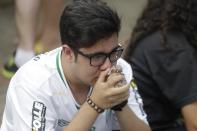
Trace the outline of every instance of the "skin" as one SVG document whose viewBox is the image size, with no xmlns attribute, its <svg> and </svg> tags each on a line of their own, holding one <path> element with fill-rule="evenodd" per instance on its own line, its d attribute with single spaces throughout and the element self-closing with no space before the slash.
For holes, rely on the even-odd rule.
<svg viewBox="0 0 197 131">
<path fill-rule="evenodd" d="M 197 131 L 197 112 L 196 114 L 197 108 L 197 102 L 193 102 L 195 103 L 192 103 L 183 107 L 181 111 L 182 111 L 182 115 L 183 115 L 186 126 L 188 131 Z"/>
<path fill-rule="evenodd" d="M 77 60 L 72 50 L 65 44 L 63 45 L 62 62 L 62 66 L 66 79 L 70 86 L 72 92 L 76 101 L 82 105 L 79 111 L 75 116 L 69 125 L 62 130 L 65 131 L 88 131 L 93 124 L 96 119 L 100 114 L 97 112 L 85 102 L 90 85 L 93 85 L 94 88 L 90 97 L 93 101 L 95 103 L 101 108 L 105 109 L 110 108 L 122 102 L 127 99 L 128 99 L 129 95 L 129 85 L 126 84 L 119 88 L 114 88 L 115 84 L 119 81 L 123 79 L 123 76 L 119 73 L 115 74 L 106 81 L 106 77 L 110 69 L 113 65 L 107 57 L 106 61 L 99 67 L 94 67 L 89 65 L 89 59 L 83 56 L 78 54 Z M 130 131 L 134 130 L 143 131 L 150 131 L 150 129 L 147 124 L 146 124 L 138 118 L 128 106 L 125 106 L 121 112 L 117 112 L 117 116 L 121 127 L 123 131 Z M 113 34 L 110 38 L 98 41 L 95 45 L 89 48 L 82 48 L 79 50 L 86 54 L 101 52 L 107 53 L 111 52 L 114 48 L 118 46 L 118 38 L 117 34 Z M 81 125 L 81 120 L 86 119 Z"/>
<path fill-rule="evenodd" d="M 59 28 L 59 21 L 61 13 L 65 5 L 65 1 L 63 0 L 43 0 L 43 8 L 44 14 L 43 12 L 44 17 L 43 22 L 43 30 L 41 38 L 40 37 L 42 44 L 43 42 L 43 51 L 46 51 L 51 50 L 55 48 L 60 46 L 59 43 L 60 43 Z"/>
<path fill-rule="evenodd" d="M 29 51 L 33 50 L 33 46 L 35 42 L 35 35 L 36 23 L 36 19 L 40 5 L 40 1 L 38 0 L 27 0 L 29 1 L 23 0 L 16 0 L 15 3 L 15 15 L 17 31 L 18 35 L 19 43 L 19 47 L 24 49 L 25 50 L 29 50 Z"/>
<path fill-rule="evenodd" d="M 43 5 L 43 21 L 42 25 L 43 29 L 40 40 L 43 44 L 42 47 L 43 47 L 42 51 L 47 51 L 59 46 L 60 41 L 58 25 L 59 23 L 59 18 L 62 10 L 64 6 L 64 1 L 62 0 L 49 0 L 51 1 L 46 0 L 42 1 L 43 3 L 39 0 L 15 0 L 15 18 L 17 31 L 18 39 L 18 47 L 28 51 L 32 51 L 34 49 L 34 45 L 36 41 L 37 34 L 36 33 L 39 22 L 38 17 L 39 19 L 38 14 L 40 11 L 40 7 L 42 3 Z"/>
</svg>

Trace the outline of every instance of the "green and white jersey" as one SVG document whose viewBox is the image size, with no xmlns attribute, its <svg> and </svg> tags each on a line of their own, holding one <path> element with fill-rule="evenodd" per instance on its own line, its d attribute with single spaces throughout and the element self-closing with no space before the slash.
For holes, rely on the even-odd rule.
<svg viewBox="0 0 197 131">
<path fill-rule="evenodd" d="M 78 111 L 80 106 L 75 100 L 69 87 L 65 77 L 64 77 L 61 65 L 60 56 L 62 48 L 57 48 L 57 49 L 41 55 L 35 57 L 20 68 L 12 79 L 9 86 L 7 94 L 5 110 L 4 109 L 3 119 L 0 131 L 40 131 L 61 131 L 61 129 L 69 124 L 72 120 L 74 116 Z M 106 110 L 99 115 L 92 127 L 89 131 L 110 131 L 119 129 L 119 125 L 116 117 L 114 112 L 110 110 Z M 130 88 L 130 97 L 128 101 L 128 104 L 130 107 L 138 117 L 147 123 L 146 119 L 146 115 L 142 108 L 142 101 L 137 91 L 137 89 L 134 85 L 133 88 Z M 132 71 L 130 66 L 123 59 L 119 59 L 117 64 L 123 67 L 123 72 L 126 76 L 127 82 L 130 82 L 132 79 Z M 92 93 L 90 89 L 89 94 Z M 83 123 L 84 119 L 80 121 Z"/>
</svg>

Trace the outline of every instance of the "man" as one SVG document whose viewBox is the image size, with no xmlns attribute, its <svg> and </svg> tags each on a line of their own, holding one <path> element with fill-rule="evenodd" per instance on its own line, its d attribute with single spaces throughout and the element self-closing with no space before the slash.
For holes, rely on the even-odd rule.
<svg viewBox="0 0 197 131">
<path fill-rule="evenodd" d="M 141 100 L 135 92 L 136 89 L 129 88 L 129 83 L 132 78 L 132 71 L 129 65 L 124 60 L 119 59 L 123 51 L 122 47 L 118 43 L 118 33 L 120 29 L 120 20 L 116 12 L 111 10 L 105 3 L 95 0 L 85 0 L 75 2 L 65 8 L 60 20 L 60 34 L 62 42 L 62 47 L 36 57 L 20 68 L 16 74 L 12 79 L 9 86 L 1 131 L 25 131 L 29 130 L 38 131 L 97 131 L 108 131 L 119 130 L 128 131 L 132 130 L 139 131 L 150 131 L 149 127 L 146 123 L 146 116 L 141 108 Z M 121 85 L 121 87 L 116 87 L 116 84 L 124 80 L 124 76 L 120 73 L 116 72 L 109 76 L 108 74 L 111 68 L 116 65 L 122 66 L 123 73 L 127 73 L 126 78 L 128 84 Z"/>
</svg>

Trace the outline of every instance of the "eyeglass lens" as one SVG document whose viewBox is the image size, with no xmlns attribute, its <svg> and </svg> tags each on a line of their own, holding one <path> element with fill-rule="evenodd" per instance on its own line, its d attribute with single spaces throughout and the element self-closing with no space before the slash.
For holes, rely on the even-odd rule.
<svg viewBox="0 0 197 131">
<path fill-rule="evenodd" d="M 102 65 L 105 61 L 108 56 L 111 63 L 113 63 L 119 59 L 121 57 L 123 50 L 122 48 L 118 48 L 116 49 L 109 54 L 101 54 L 94 56 L 92 56 L 90 60 L 90 64 L 93 66 L 98 66 Z"/>
</svg>

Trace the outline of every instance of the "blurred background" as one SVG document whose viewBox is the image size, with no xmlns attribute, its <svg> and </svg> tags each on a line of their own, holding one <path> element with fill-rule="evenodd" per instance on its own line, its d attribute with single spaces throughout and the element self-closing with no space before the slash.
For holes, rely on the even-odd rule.
<svg viewBox="0 0 197 131">
<path fill-rule="evenodd" d="M 6 62 L 8 58 L 13 52 L 16 48 L 17 44 L 16 29 L 14 15 L 14 0 L 0 0 L 0 69 L 2 68 L 4 63 Z M 123 41 L 129 38 L 130 34 L 132 31 L 132 29 L 136 22 L 137 18 L 141 12 L 146 2 L 146 0 L 103 0 L 105 1 L 113 8 L 118 12 L 122 20 L 122 26 L 119 38 L 119 41 Z M 0 124 L 1 126 L 2 116 L 3 112 L 5 103 L 6 93 L 9 82 L 9 79 L 4 78 L 0 72 Z M 65 0 L 65 5 L 69 4 L 73 0 Z"/>
</svg>

